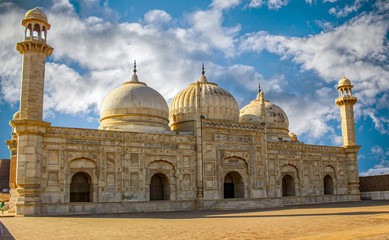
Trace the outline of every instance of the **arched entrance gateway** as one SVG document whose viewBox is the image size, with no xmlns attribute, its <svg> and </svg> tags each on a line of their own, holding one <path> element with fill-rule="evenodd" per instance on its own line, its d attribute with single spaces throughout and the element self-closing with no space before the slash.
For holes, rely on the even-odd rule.
<svg viewBox="0 0 389 240">
<path fill-rule="evenodd" d="M 243 180 L 240 174 L 236 172 L 228 172 L 224 179 L 224 198 L 244 198 L 244 185 Z"/>
<path fill-rule="evenodd" d="M 169 200 L 170 198 L 170 193 L 168 181 L 167 177 L 163 174 L 159 173 L 153 175 L 150 181 L 150 200 Z"/>
<path fill-rule="evenodd" d="M 324 193 L 325 195 L 330 194 L 334 194 L 334 184 L 331 176 L 330 175 L 326 175 L 324 178 Z"/>
<path fill-rule="evenodd" d="M 91 183 L 90 178 L 87 174 L 82 172 L 77 172 L 72 178 L 70 188 L 70 202 L 91 202 Z"/>
<path fill-rule="evenodd" d="M 284 176 L 282 180 L 282 196 L 294 196 L 296 195 L 295 184 L 293 177 L 290 175 L 288 174 Z"/>
</svg>

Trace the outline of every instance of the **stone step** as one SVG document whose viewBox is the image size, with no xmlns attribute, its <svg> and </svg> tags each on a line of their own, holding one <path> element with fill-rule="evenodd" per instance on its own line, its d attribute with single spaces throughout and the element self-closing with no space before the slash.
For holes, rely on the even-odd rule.
<svg viewBox="0 0 389 240">
<path fill-rule="evenodd" d="M 223 199 L 225 200 L 220 200 L 210 208 L 213 210 L 231 210 L 236 209 L 240 210 L 247 209 L 251 209 L 266 208 L 280 206 L 278 205 L 272 201 L 268 201 L 248 200 L 237 200 L 233 199 L 229 200 Z"/>
</svg>

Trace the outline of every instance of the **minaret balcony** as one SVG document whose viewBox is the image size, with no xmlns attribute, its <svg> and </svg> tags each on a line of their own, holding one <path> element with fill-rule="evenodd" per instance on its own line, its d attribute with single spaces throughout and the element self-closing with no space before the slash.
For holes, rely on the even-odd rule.
<svg viewBox="0 0 389 240">
<path fill-rule="evenodd" d="M 353 95 L 344 95 L 346 96 L 341 96 L 337 99 L 336 100 L 336 105 L 341 106 L 347 103 L 350 104 L 354 105 L 357 101 L 357 98 L 352 96 Z"/>
</svg>

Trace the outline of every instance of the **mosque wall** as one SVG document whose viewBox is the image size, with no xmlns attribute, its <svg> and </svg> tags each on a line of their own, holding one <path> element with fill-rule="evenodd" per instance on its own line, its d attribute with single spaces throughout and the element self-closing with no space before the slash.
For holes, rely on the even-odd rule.
<svg viewBox="0 0 389 240">
<path fill-rule="evenodd" d="M 169 192 L 165 199 L 174 200 L 192 200 L 196 199 L 195 172 L 195 138 L 191 136 L 127 132 L 85 129 L 50 127 L 43 139 L 42 163 L 41 198 L 42 203 L 69 203 L 70 187 L 74 175 L 81 172 L 88 176 L 91 184 L 91 202 L 112 202 L 145 201 L 150 200 L 150 180 L 155 173 L 166 177 Z"/>
<path fill-rule="evenodd" d="M 204 186 L 204 199 L 222 199 L 226 197 L 223 195 L 227 176 L 229 173 L 236 187 L 242 189 L 235 189 L 235 197 L 242 198 L 253 198 L 266 197 L 266 186 L 267 182 L 265 177 L 266 161 L 265 136 L 264 127 L 260 125 L 235 123 L 233 122 L 204 120 L 202 120 L 203 142 L 204 147 L 203 152 Z"/>
<path fill-rule="evenodd" d="M 275 190 L 275 192 L 270 191 L 268 195 L 275 196 L 282 196 L 282 180 L 284 176 L 289 175 L 293 178 L 296 187 L 295 194 L 301 196 L 318 196 L 328 194 L 348 194 L 347 176 L 345 171 L 346 165 L 346 157 L 344 149 L 341 147 L 319 146 L 297 143 L 268 142 L 268 149 L 269 173 L 270 182 L 269 189 Z M 333 190 L 329 193 L 325 193 L 325 185 L 324 180 L 327 175 L 328 181 L 332 180 Z"/>
</svg>

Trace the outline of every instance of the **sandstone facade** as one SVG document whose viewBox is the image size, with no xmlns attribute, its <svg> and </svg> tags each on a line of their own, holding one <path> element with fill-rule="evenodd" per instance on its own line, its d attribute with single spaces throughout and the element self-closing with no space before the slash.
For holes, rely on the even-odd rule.
<svg viewBox="0 0 389 240">
<path fill-rule="evenodd" d="M 36 8 L 28 12 L 22 23 L 26 27 L 25 41 L 18 44 L 18 50 L 24 55 L 21 103 L 20 110 L 11 122 L 13 129 L 13 138 L 7 142 L 11 152 L 11 173 L 10 178 L 12 210 L 18 215 L 41 215 L 124 212 L 133 211 L 160 211 L 206 209 L 235 209 L 268 207 L 318 202 L 359 201 L 357 155 L 360 146 L 355 145 L 353 106 L 357 99 L 351 96 L 351 83 L 342 80 L 339 85 L 340 97 L 336 103 L 341 106 L 344 146 L 338 147 L 308 145 L 298 141 L 297 136 L 288 130 L 289 124 L 287 117 L 281 108 L 264 100 L 264 93 L 259 89 L 257 99 L 240 111 L 234 97 L 224 89 L 208 81 L 203 73 L 200 80 L 178 94 L 168 110 L 165 100 L 157 92 L 138 80 L 135 69 L 131 80 L 109 94 L 103 103 L 100 129 L 83 129 L 55 127 L 42 120 L 44 74 L 44 59 L 53 51 L 46 43 L 47 31 L 50 27 L 43 12 Z M 32 34 L 36 30 L 36 36 Z"/>
</svg>

